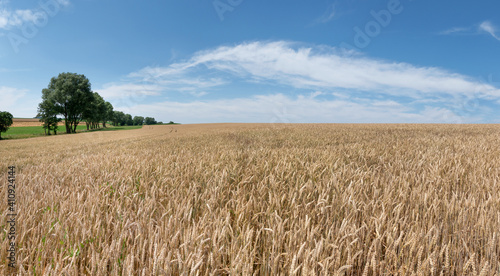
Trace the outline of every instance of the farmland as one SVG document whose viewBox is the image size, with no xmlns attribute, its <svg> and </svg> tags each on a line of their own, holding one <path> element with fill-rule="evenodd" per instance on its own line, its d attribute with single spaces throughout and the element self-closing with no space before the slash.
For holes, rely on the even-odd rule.
<svg viewBox="0 0 500 276">
<path fill-rule="evenodd" d="M 2 139 L 19 139 L 37 137 L 45 135 L 45 131 L 38 120 L 39 119 L 15 119 L 13 124 L 6 133 L 1 134 Z M 143 127 L 141 126 L 122 126 L 114 127 L 108 124 L 106 129 L 97 129 L 91 131 L 101 131 L 120 130 L 135 129 Z M 87 130 L 85 122 L 81 122 L 77 127 L 77 132 L 83 132 Z M 64 120 L 59 125 L 58 131 L 58 135 L 65 134 Z"/>
<path fill-rule="evenodd" d="M 27 127 L 42 126 L 42 123 L 38 120 L 40 119 L 21 118 L 14 118 L 12 127 Z M 64 119 L 59 125 L 63 127 L 64 127 Z M 79 126 L 80 125 L 85 125 L 85 122 L 80 122 Z"/>
<path fill-rule="evenodd" d="M 127 131 L 95 132 L 17 140 L 0 141 L 0 178 L 6 184 L 8 166 L 15 165 L 17 169 L 17 213 L 18 272 L 23 275 L 190 275 L 413 275 L 500 275 L 500 269 L 500 125 L 441 125 L 255 124 L 207 124 L 202 125 L 151 126 Z M 0 275 L 12 272 L 7 266 L 8 239 L 3 231 L 0 247 Z M 5 199 L 2 215 L 5 223 L 7 204 Z"/>
</svg>

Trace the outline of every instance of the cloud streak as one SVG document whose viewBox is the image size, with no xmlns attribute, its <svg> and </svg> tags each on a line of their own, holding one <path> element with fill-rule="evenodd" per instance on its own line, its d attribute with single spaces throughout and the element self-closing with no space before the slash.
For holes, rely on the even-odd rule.
<svg viewBox="0 0 500 276">
<path fill-rule="evenodd" d="M 320 23 L 324 24 L 329 22 L 335 18 L 336 14 L 336 7 L 335 3 L 330 5 L 329 5 L 327 9 L 324 14 L 320 17 L 316 19 L 314 23 L 318 24 Z"/>
<path fill-rule="evenodd" d="M 479 122 L 484 119 L 482 113 L 475 114 L 478 109 L 464 111 L 460 104 L 465 99 L 475 99 L 500 100 L 500 89 L 492 83 L 485 83 L 470 77 L 435 67 L 421 67 L 410 64 L 370 58 L 358 53 L 349 53 L 342 49 L 323 46 L 313 46 L 287 41 L 243 43 L 231 46 L 223 46 L 198 52 L 189 59 L 162 67 L 146 67 L 130 74 L 120 84 L 111 83 L 96 91 L 111 100 L 116 109 L 131 113 L 187 123 L 206 122 L 316 122 L 320 123 L 333 122 L 361 122 L 424 123 L 429 122 L 454 123 Z M 182 97 L 178 98 L 172 93 L 181 93 Z M 282 91 L 294 91 L 293 95 Z"/>
<path fill-rule="evenodd" d="M 469 27 L 455 27 L 441 32 L 438 34 L 442 35 L 445 35 L 456 34 L 470 32 L 471 28 Z"/>
<path fill-rule="evenodd" d="M 478 35 L 485 34 L 485 33 L 490 35 L 495 39 L 500 41 L 500 35 L 497 33 L 499 32 L 496 26 L 492 23 L 489 21 L 484 21 L 479 24 L 471 27 L 456 27 L 443 31 L 438 34 L 443 35 L 464 34 L 473 35 Z"/>
<path fill-rule="evenodd" d="M 239 79 L 245 81 L 274 83 L 301 89 L 343 90 L 368 94 L 378 93 L 382 94 L 418 98 L 428 94 L 469 95 L 488 97 L 500 97 L 500 89 L 490 85 L 481 83 L 473 78 L 434 67 L 419 67 L 406 63 L 394 62 L 369 58 L 361 56 L 344 55 L 340 49 L 324 47 L 308 47 L 285 41 L 275 42 L 257 42 L 245 43 L 234 46 L 225 46 L 195 54 L 190 60 L 182 63 L 176 63 L 166 67 L 146 68 L 130 75 L 136 77 L 147 76 L 160 80 L 166 80 L 192 74 L 203 74 L 209 72 L 222 72 L 233 79 Z"/>
<path fill-rule="evenodd" d="M 137 105 L 126 110 L 134 114 L 145 114 L 166 120 L 187 123 L 234 122 L 285 123 L 371 123 L 377 122 L 390 123 L 433 123 L 437 122 L 450 123 L 459 123 L 464 122 L 462 118 L 449 109 L 441 107 L 427 107 L 422 110 L 417 111 L 393 101 L 379 100 L 362 100 L 358 101 L 348 100 L 329 100 L 319 99 L 312 95 L 308 96 L 300 95 L 294 97 L 281 94 L 272 94 L 268 95 L 259 95 L 241 98 L 186 102 L 169 101 L 150 104 Z M 168 117 L 164 116 L 168 110 Z"/>
</svg>

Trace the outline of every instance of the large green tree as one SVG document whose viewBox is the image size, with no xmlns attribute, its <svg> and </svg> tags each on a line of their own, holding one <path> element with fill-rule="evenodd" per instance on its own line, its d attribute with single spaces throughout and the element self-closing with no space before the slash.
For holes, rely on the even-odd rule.
<svg viewBox="0 0 500 276">
<path fill-rule="evenodd" d="M 13 117 L 11 113 L 7 112 L 3 111 L 5 112 L 0 112 L 0 140 L 2 139 L 1 136 L 1 132 L 6 132 L 10 127 L 13 123 Z"/>
<path fill-rule="evenodd" d="M 90 82 L 84 75 L 73 73 L 61 73 L 56 77 L 52 78 L 47 88 L 42 90 L 42 101 L 41 105 L 52 106 L 52 112 L 64 116 L 66 129 L 66 133 L 75 133 L 79 122 L 83 120 L 84 113 L 93 99 L 93 95 Z"/>
</svg>

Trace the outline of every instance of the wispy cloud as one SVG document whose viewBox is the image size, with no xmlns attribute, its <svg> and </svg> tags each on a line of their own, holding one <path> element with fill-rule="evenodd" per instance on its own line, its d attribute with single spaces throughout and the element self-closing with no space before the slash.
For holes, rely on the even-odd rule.
<svg viewBox="0 0 500 276">
<path fill-rule="evenodd" d="M 195 53 L 190 59 L 163 67 L 147 67 L 131 73 L 119 84 L 113 83 L 96 90 L 106 98 L 116 99 L 113 103 L 116 108 L 134 114 L 144 114 L 168 120 L 187 122 L 220 122 L 224 121 L 241 122 L 437 122 L 474 122 L 473 113 L 464 117 L 460 105 L 460 99 L 482 98 L 500 101 L 500 89 L 491 83 L 485 83 L 471 77 L 434 67 L 421 67 L 410 64 L 370 58 L 359 53 L 352 55 L 341 49 L 323 46 L 313 46 L 284 41 L 252 42 L 220 47 Z M 245 91 L 252 91 L 251 87 L 265 87 L 265 93 L 256 90 L 251 94 L 233 93 L 235 85 Z M 189 102 L 176 100 L 172 92 L 195 97 Z M 277 89 L 293 90 L 295 96 L 279 93 Z M 200 97 L 213 93 L 218 99 L 213 96 L 208 99 Z M 163 118 L 166 110 L 171 117 Z M 457 98 L 459 103 L 451 102 Z"/>
<path fill-rule="evenodd" d="M 206 91 L 196 92 L 197 91 L 192 91 L 188 93 L 196 97 L 200 97 L 204 96 L 208 94 Z"/>
<path fill-rule="evenodd" d="M 479 29 L 488 33 L 496 39 L 500 41 L 500 36 L 496 33 L 498 32 L 496 27 L 490 22 L 489 21 L 485 21 L 480 24 Z"/>
<path fill-rule="evenodd" d="M 322 23 L 327 23 L 334 19 L 336 15 L 336 4 L 334 3 L 329 5 L 323 15 L 318 18 L 314 21 L 315 24 Z"/>
<path fill-rule="evenodd" d="M 113 99 L 125 97 L 138 96 L 155 96 L 160 95 L 162 88 L 156 85 L 142 84 L 126 83 L 128 84 L 109 84 L 105 85 L 102 89 L 99 89 L 99 93 L 105 98 Z"/>
<path fill-rule="evenodd" d="M 470 27 L 455 27 L 447 30 L 443 31 L 438 34 L 443 35 L 449 35 L 451 34 L 464 33 L 472 31 Z"/>
<path fill-rule="evenodd" d="M 329 100 L 319 99 L 306 95 L 290 96 L 282 94 L 271 94 L 229 99 L 220 99 L 204 101 L 184 102 L 168 101 L 134 106 L 126 110 L 134 114 L 147 114 L 163 120 L 172 120 L 177 122 L 190 123 L 229 122 L 296 123 L 330 123 L 334 122 L 349 123 L 371 123 L 375 122 L 396 123 L 431 123 L 435 122 L 450 123 L 464 122 L 462 118 L 449 109 L 442 107 L 427 107 L 421 110 L 414 110 L 393 101 L 367 100 Z M 168 109 L 168 116 L 164 113 Z"/>
<path fill-rule="evenodd" d="M 167 74 L 155 67 L 147 67 L 130 74 L 120 83 L 108 83 L 95 90 L 106 99 L 130 106 L 148 100 L 148 98 L 156 96 L 166 96 L 165 93 L 181 93 L 198 98 L 210 94 L 205 90 L 226 84 L 226 82 L 219 78 L 202 78 L 185 74 L 180 71 L 176 73 L 172 71 L 166 70 Z"/>
<path fill-rule="evenodd" d="M 460 34 L 473 35 L 488 34 L 500 41 L 500 35 L 498 29 L 494 24 L 489 21 L 484 21 L 474 26 L 466 27 L 456 27 L 443 31 L 438 34 L 443 35 L 447 35 Z"/>
<path fill-rule="evenodd" d="M 146 68 L 130 75 L 137 77 L 143 75 L 153 76 L 164 79 L 170 79 L 191 74 L 202 75 L 217 72 L 223 72 L 227 78 L 258 82 L 272 82 L 297 88 L 321 90 L 344 89 L 351 91 L 369 93 L 377 93 L 418 98 L 425 94 L 431 93 L 481 95 L 485 96 L 500 97 L 500 89 L 480 82 L 470 77 L 450 72 L 443 69 L 432 67 L 419 67 L 406 63 L 393 62 L 358 56 L 344 55 L 343 51 L 333 48 L 317 47 L 303 47 L 296 43 L 279 41 L 275 42 L 259 42 L 245 43 L 234 46 L 225 46 L 195 54 L 190 60 L 182 63 L 176 63 L 166 67 Z"/>
</svg>

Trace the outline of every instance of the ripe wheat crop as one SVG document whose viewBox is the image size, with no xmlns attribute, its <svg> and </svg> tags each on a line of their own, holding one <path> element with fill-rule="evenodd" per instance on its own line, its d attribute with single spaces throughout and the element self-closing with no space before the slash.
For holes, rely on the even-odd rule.
<svg viewBox="0 0 500 276">
<path fill-rule="evenodd" d="M 17 271 L 7 267 L 7 241 L 5 230 L 0 236 L 0 274 L 41 275 L 500 275 L 500 125 L 308 125 L 219 124 L 215 125 L 147 126 L 138 130 L 77 134 L 0 142 L 0 177 L 4 195 L 7 177 L 7 166 L 17 166 Z M 6 220 L 7 200 L 5 196 L 0 202 L 3 224 Z"/>
</svg>

